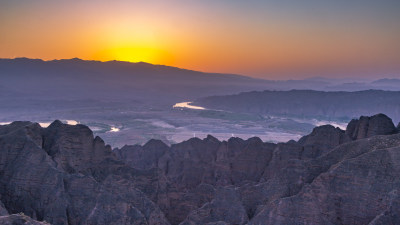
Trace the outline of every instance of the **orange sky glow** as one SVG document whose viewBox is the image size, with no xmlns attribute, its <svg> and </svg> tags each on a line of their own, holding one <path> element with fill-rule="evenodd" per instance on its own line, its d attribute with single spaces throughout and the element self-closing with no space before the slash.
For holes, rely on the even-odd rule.
<svg viewBox="0 0 400 225">
<path fill-rule="evenodd" d="M 388 0 L 383 2 L 381 8 L 374 6 L 359 6 L 325 5 L 309 0 L 306 6 L 290 6 L 272 1 L 268 3 L 252 0 L 246 4 L 239 1 L 176 1 L 104 1 L 50 1 L 46 0 L 32 1 L 17 0 L 0 2 L 0 58 L 26 57 L 50 60 L 76 57 L 89 60 L 116 60 L 136 62 L 143 61 L 155 64 L 161 64 L 202 71 L 241 74 L 257 77 L 272 79 L 302 78 L 315 76 L 338 77 L 381 77 L 400 77 L 400 26 L 397 20 L 399 16 L 394 13 L 399 5 Z"/>
</svg>

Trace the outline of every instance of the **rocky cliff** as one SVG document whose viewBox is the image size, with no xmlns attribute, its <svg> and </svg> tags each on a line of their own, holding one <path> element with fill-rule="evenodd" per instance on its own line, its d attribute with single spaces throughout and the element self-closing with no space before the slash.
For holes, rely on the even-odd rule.
<svg viewBox="0 0 400 225">
<path fill-rule="evenodd" d="M 98 137 L 94 138 L 91 130 L 83 125 L 72 126 L 63 124 L 59 121 L 55 121 L 47 128 L 43 129 L 37 123 L 23 122 L 15 122 L 9 125 L 0 127 L 0 187 L 1 201 L 9 214 L 22 213 L 38 221 L 46 221 L 52 224 L 169 224 L 161 210 L 149 197 L 152 193 L 146 194 L 139 189 L 146 186 L 150 189 L 156 189 L 158 180 L 157 172 L 147 171 L 143 173 L 125 165 L 115 157 L 110 148 Z M 156 179 L 154 183 L 149 179 Z"/>
<path fill-rule="evenodd" d="M 387 135 L 397 133 L 397 130 L 390 118 L 383 114 L 378 114 L 371 117 L 362 116 L 358 119 L 351 120 L 346 129 L 346 133 L 350 138 L 355 139 L 360 139 L 370 137 L 377 135 Z"/>
<path fill-rule="evenodd" d="M 235 137 L 223 142 L 211 136 L 204 139 L 193 138 L 178 144 L 167 146 L 162 141 L 152 140 L 145 145 L 126 146 L 112 151 L 99 137 L 94 137 L 89 128 L 83 125 L 69 126 L 55 120 L 48 128 L 41 128 L 38 124 L 29 122 L 15 122 L 9 125 L 0 126 L 0 224 L 10 224 L 14 221 L 27 221 L 31 224 L 49 223 L 54 224 L 180 224 L 184 225 L 201 224 L 215 225 L 232 224 L 400 224 L 400 137 L 391 119 L 382 114 L 371 117 L 364 117 L 350 122 L 346 131 L 328 125 L 315 128 L 311 133 L 297 141 L 275 144 L 262 142 L 258 137 L 244 140 Z"/>
</svg>

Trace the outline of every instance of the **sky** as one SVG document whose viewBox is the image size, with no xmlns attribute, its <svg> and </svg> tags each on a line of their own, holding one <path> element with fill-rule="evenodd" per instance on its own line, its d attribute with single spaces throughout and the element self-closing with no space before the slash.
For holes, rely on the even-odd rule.
<svg viewBox="0 0 400 225">
<path fill-rule="evenodd" d="M 400 78 L 400 0 L 245 0 L 147 0 L 143 1 L 127 0 L 0 0 L 0 58 L 13 58 L 17 57 L 40 58 L 46 60 L 72 58 L 76 57 L 88 60 L 118 60 L 136 62 L 141 61 L 209 72 L 230 73 L 270 79 L 298 79 L 310 77 L 351 78 Z"/>
</svg>

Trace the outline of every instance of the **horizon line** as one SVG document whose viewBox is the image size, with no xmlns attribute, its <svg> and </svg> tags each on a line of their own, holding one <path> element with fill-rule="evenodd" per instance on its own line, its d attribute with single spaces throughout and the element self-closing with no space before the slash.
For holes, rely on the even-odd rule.
<svg viewBox="0 0 400 225">
<path fill-rule="evenodd" d="M 316 79 L 340 80 L 352 80 L 373 81 L 385 79 L 394 79 L 398 80 L 400 78 L 386 78 L 388 77 L 380 78 L 361 78 L 357 77 L 339 78 L 335 78 L 324 76 L 314 76 L 306 77 L 302 79 L 294 79 L 290 78 L 286 79 L 278 79 L 262 78 L 254 76 L 236 73 L 214 72 L 209 72 L 198 70 L 191 69 L 163 64 L 159 64 L 142 61 L 127 61 L 114 59 L 110 60 L 87 59 L 83 59 L 78 57 L 66 58 L 61 58 L 57 59 L 57 58 L 52 59 L 32 58 L 23 56 L 19 56 L 21 57 L 7 58 L 0 57 L 0 60 L 15 60 L 22 59 L 35 60 L 39 60 L 45 62 L 61 61 L 72 60 L 76 60 L 90 62 L 108 63 L 109 62 L 118 62 L 132 64 L 147 64 L 155 66 L 159 66 L 172 68 L 189 71 L 202 73 L 207 74 L 214 74 L 229 75 L 240 76 L 249 78 L 254 79 L 272 81 L 298 81 Z"/>
</svg>

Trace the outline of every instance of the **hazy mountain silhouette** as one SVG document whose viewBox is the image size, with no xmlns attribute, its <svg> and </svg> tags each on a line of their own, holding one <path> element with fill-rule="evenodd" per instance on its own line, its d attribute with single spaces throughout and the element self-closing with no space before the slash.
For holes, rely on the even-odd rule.
<svg viewBox="0 0 400 225">
<path fill-rule="evenodd" d="M 341 102 L 347 102 L 352 99 L 348 106 L 331 101 L 326 102 L 325 95 L 316 94 L 303 102 L 319 103 L 311 107 L 306 104 L 292 104 L 293 100 L 277 101 L 266 110 L 264 105 L 259 106 L 267 113 L 283 113 L 281 118 L 265 117 L 255 114 L 240 113 L 215 111 L 189 111 L 171 108 L 175 103 L 191 101 L 213 95 L 230 95 L 249 91 L 302 89 L 323 90 L 343 90 L 350 91 L 389 86 L 394 80 L 371 82 L 366 80 L 338 79 L 315 77 L 303 80 L 294 80 L 278 81 L 257 79 L 239 75 L 206 73 L 167 66 L 116 61 L 103 62 L 72 59 L 45 61 L 38 59 L 19 58 L 15 59 L 0 59 L 0 106 L 1 124 L 16 120 L 32 120 L 48 123 L 57 118 L 82 122 L 95 128 L 96 135 L 101 135 L 107 142 L 117 146 L 125 144 L 145 143 L 149 139 L 156 137 L 168 143 L 180 142 L 196 133 L 211 133 L 220 138 L 230 137 L 232 133 L 243 135 L 258 134 L 263 140 L 278 141 L 296 139 L 322 121 L 314 121 L 322 118 L 309 118 L 306 122 L 283 117 L 291 115 L 304 116 L 346 117 L 332 121 L 342 126 L 345 121 L 357 115 L 384 112 L 397 120 L 399 111 L 392 111 L 395 105 L 383 105 L 390 97 L 368 107 L 368 100 L 364 98 L 358 99 L 350 98 Z M 351 111 L 353 107 L 364 103 L 368 110 Z M 276 93 L 276 99 L 284 100 L 287 93 Z M 262 99 L 255 95 L 246 104 L 253 103 Z M 121 129 L 119 133 L 108 132 L 117 125 Z M 382 111 L 374 110 L 378 105 L 382 106 Z M 211 108 L 219 108 L 230 101 L 216 106 Z M 260 133 L 269 131 L 264 136 Z M 400 89 L 400 85 L 394 88 Z"/>
<path fill-rule="evenodd" d="M 189 99 L 196 96 L 205 96 L 218 93 L 233 93 L 243 90 L 259 89 L 270 82 L 238 75 L 205 73 L 166 66 L 143 63 L 133 63 L 117 61 L 102 62 L 96 61 L 86 61 L 75 58 L 74 59 L 45 61 L 38 59 L 16 58 L 18 59 L 0 59 L 0 73 L 3 87 L 7 87 L 7 90 L 25 95 L 29 93 L 31 97 L 58 97 L 62 99 L 71 98 L 89 98 L 93 97 L 139 99 L 171 99 L 171 103 L 183 97 Z"/>
<path fill-rule="evenodd" d="M 266 115 L 272 115 L 284 117 L 293 117 L 323 119 L 348 119 L 356 117 L 361 114 L 366 115 L 373 115 L 381 112 L 387 114 L 396 121 L 400 121 L 400 92 L 396 91 L 389 91 L 371 90 L 352 92 L 329 92 L 306 90 L 293 90 L 289 91 L 280 91 L 246 92 L 235 95 L 219 96 L 213 96 L 200 99 L 193 103 L 198 105 L 213 109 L 225 110 Z"/>
<path fill-rule="evenodd" d="M 206 73 L 167 66 L 149 64 L 141 62 L 135 63 L 116 61 L 101 62 L 97 61 L 88 61 L 75 58 L 71 59 L 44 61 L 39 59 L 18 58 L 14 59 L 0 59 L 0 76 L 2 81 L 0 91 L 10 97 L 22 97 L 52 99 L 89 99 L 94 97 L 102 99 L 149 99 L 161 102 L 165 101 L 170 104 L 176 101 L 190 100 L 194 98 L 225 94 L 233 94 L 244 91 L 265 90 L 282 90 L 301 89 L 324 90 L 363 90 L 372 88 L 391 89 L 396 88 L 400 91 L 400 86 L 390 86 L 393 82 L 358 83 L 346 84 L 347 80 L 338 80 L 315 78 L 300 80 L 277 81 L 257 79 L 244 76 L 228 74 Z"/>
</svg>

